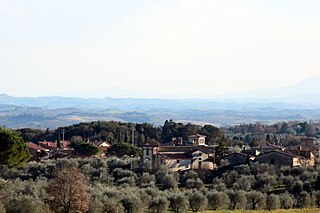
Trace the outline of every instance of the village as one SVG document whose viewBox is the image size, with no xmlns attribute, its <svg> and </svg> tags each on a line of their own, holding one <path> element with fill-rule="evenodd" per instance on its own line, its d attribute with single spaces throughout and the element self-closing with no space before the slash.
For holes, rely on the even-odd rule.
<svg viewBox="0 0 320 213">
<path fill-rule="evenodd" d="M 206 140 L 206 136 L 198 134 L 188 136 L 185 142 L 182 137 L 175 137 L 168 143 L 163 144 L 153 139 L 145 141 L 139 145 L 141 152 L 139 157 L 140 165 L 147 163 L 151 164 L 153 169 L 163 165 L 173 172 L 185 172 L 189 170 L 213 170 L 217 169 L 216 156 L 216 150 L 219 145 L 207 145 Z M 277 167 L 288 166 L 292 167 L 301 166 L 315 166 L 319 161 L 316 156 L 319 156 L 318 144 L 320 144 L 320 140 L 316 138 L 311 138 L 305 137 L 301 139 L 303 145 L 288 148 L 269 143 L 265 145 L 251 147 L 247 145 L 227 147 L 228 149 L 220 160 L 220 166 L 236 166 L 244 164 L 250 165 L 254 163 L 267 164 Z M 58 141 L 39 141 L 38 144 L 31 142 L 27 142 L 31 156 L 30 161 L 34 160 L 38 161 L 42 159 L 75 158 L 83 158 L 87 157 L 100 158 L 107 158 L 115 154 L 110 152 L 111 144 L 106 141 L 99 141 L 87 142 L 100 148 L 103 152 L 96 155 L 89 156 L 81 155 L 77 155 L 74 149 L 70 147 L 71 142 L 64 140 Z"/>
<path fill-rule="evenodd" d="M 59 211 L 63 208 L 69 208 L 62 200 L 69 199 L 80 203 L 71 207 L 74 211 L 95 213 L 96 212 L 133 212 L 137 213 L 144 212 L 158 213 L 173 212 L 192 212 L 224 210 L 255 210 L 300 209 L 309 208 L 318 211 L 320 207 L 319 142 L 319 123 L 283 122 L 276 124 L 244 124 L 222 128 L 209 125 L 184 124 L 167 119 L 162 127 L 146 123 L 127 123 L 111 121 L 107 122 L 99 121 L 77 124 L 52 130 L 19 129 L 12 131 L 0 127 L 1 135 L 9 135 L 8 140 L 14 139 L 24 147 L 26 153 L 17 155 L 26 162 L 11 166 L 12 157 L 6 166 L 0 167 L 0 175 L 1 191 L 7 196 L 0 203 L 8 212 L 18 212 L 26 208 L 33 212 L 48 212 Z"/>
</svg>

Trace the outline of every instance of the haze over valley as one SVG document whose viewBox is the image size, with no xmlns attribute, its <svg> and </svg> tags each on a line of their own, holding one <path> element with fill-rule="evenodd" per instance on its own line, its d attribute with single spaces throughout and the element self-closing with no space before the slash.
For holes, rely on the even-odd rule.
<svg viewBox="0 0 320 213">
<path fill-rule="evenodd" d="M 228 126 L 236 124 L 261 122 L 264 123 L 275 123 L 281 121 L 295 121 L 316 120 L 320 119 L 320 77 L 314 77 L 302 81 L 288 87 L 262 89 L 234 94 L 227 94 L 223 96 L 214 98 L 195 98 L 197 97 L 175 99 L 171 98 L 139 98 L 139 94 L 132 93 L 130 97 L 128 92 L 122 94 L 122 95 L 105 92 L 106 95 L 113 97 L 117 96 L 116 95 L 129 98 L 92 98 L 70 97 L 55 96 L 41 97 L 15 97 L 4 94 L 0 95 L 0 125 L 13 128 L 31 127 L 32 128 L 54 128 L 71 124 L 98 120 L 107 121 L 111 120 L 129 122 L 143 122 L 152 123 L 156 125 L 162 125 L 165 119 L 171 119 L 185 123 L 208 124 L 213 124 L 217 126 Z"/>
</svg>

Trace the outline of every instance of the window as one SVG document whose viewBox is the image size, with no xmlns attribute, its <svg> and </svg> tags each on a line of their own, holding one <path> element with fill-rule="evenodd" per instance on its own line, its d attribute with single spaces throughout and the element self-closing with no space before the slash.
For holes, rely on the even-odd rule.
<svg viewBox="0 0 320 213">
<path fill-rule="evenodd" d="M 275 159 L 271 159 L 271 165 L 274 165 L 275 163 Z"/>
<path fill-rule="evenodd" d="M 146 149 L 146 155 L 149 155 L 149 149 Z"/>
</svg>

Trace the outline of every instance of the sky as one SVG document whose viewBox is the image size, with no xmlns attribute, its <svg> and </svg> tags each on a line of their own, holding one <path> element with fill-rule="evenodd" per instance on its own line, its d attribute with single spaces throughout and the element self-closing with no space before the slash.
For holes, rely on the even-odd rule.
<svg viewBox="0 0 320 213">
<path fill-rule="evenodd" d="M 320 75 L 320 1 L 270 0 L 253 1 L 237 0 L 231 1 L 193 0 L 163 0 L 159 1 L 149 0 L 54 0 L 0 0 L 0 92 L 15 96 L 39 96 L 72 94 L 81 91 L 113 88 L 130 91 L 137 91 L 152 94 L 162 94 L 179 98 L 186 94 L 196 97 L 211 96 L 260 88 L 287 86 L 307 78 Z"/>
</svg>

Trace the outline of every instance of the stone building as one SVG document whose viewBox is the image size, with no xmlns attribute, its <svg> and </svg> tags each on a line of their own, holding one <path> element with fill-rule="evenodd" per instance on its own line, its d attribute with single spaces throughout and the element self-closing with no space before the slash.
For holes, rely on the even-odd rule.
<svg viewBox="0 0 320 213">
<path fill-rule="evenodd" d="M 264 164 L 270 164 L 278 167 L 283 166 L 313 166 L 315 163 L 315 158 L 311 151 L 309 157 L 301 156 L 296 155 L 289 152 L 282 151 L 278 150 L 274 150 L 274 151 L 267 152 L 260 155 L 256 157 L 255 161 Z"/>
<path fill-rule="evenodd" d="M 207 137 L 199 134 L 195 134 L 197 135 L 190 135 L 188 138 L 188 145 L 197 145 L 204 146 L 205 144 L 205 138 Z"/>
<path fill-rule="evenodd" d="M 215 148 L 211 146 L 201 145 L 175 146 L 162 146 L 157 142 L 153 140 L 150 140 L 145 142 L 142 146 L 142 156 L 141 158 L 142 162 L 150 162 L 154 169 L 161 164 L 166 166 L 169 170 L 174 172 L 186 170 L 191 169 L 196 169 L 213 170 L 215 166 L 214 156 L 215 154 Z M 202 144 L 202 142 L 199 143 Z"/>
</svg>

